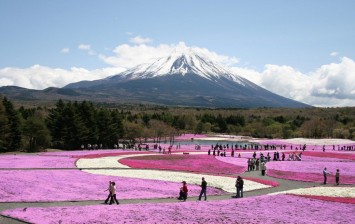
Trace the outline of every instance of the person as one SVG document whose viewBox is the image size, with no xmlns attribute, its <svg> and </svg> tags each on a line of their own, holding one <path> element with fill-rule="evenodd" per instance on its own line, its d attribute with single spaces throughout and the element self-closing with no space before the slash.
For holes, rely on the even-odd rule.
<svg viewBox="0 0 355 224">
<path fill-rule="evenodd" d="M 257 172 L 258 171 L 259 171 L 260 162 L 259 158 L 257 158 L 255 164 Z"/>
<path fill-rule="evenodd" d="M 248 167 L 248 171 L 251 171 L 252 162 L 250 158 L 249 158 L 247 162 Z"/>
<path fill-rule="evenodd" d="M 237 189 L 237 193 L 236 197 L 239 198 L 239 197 L 243 198 L 243 187 L 244 183 L 243 179 L 239 176 L 237 178 L 236 185 Z"/>
<path fill-rule="evenodd" d="M 182 192 L 183 190 L 183 201 L 186 201 L 188 193 L 188 189 L 187 186 L 186 181 L 181 182 L 183 183 Z"/>
<path fill-rule="evenodd" d="M 109 183 L 108 188 L 104 191 L 109 191 L 108 197 L 107 198 L 104 203 L 107 204 L 110 199 L 112 194 L 111 193 L 111 186 L 112 182 L 110 180 Z"/>
<path fill-rule="evenodd" d="M 327 182 L 327 178 L 328 172 L 326 166 L 323 171 L 324 180 L 324 184 L 328 183 Z"/>
<path fill-rule="evenodd" d="M 262 176 L 265 176 L 266 169 L 266 165 L 265 162 L 262 162 L 261 165 L 261 172 Z"/>
<path fill-rule="evenodd" d="M 202 177 L 201 187 L 201 191 L 199 197 L 198 201 L 199 199 L 200 201 L 203 194 L 205 198 L 205 202 L 207 199 L 206 193 L 207 187 L 207 182 L 206 182 L 204 177 Z"/>
<path fill-rule="evenodd" d="M 238 179 L 239 175 L 236 180 L 235 186 L 236 188 L 236 194 L 235 198 L 238 198 L 239 196 L 239 184 Z"/>
<path fill-rule="evenodd" d="M 183 200 L 184 196 L 183 187 L 181 187 L 180 190 L 178 200 Z"/>
<path fill-rule="evenodd" d="M 111 194 L 111 199 L 109 204 L 111 205 L 112 203 L 116 202 L 117 206 L 119 203 L 116 197 L 116 189 L 115 182 L 111 182 L 111 186 L 110 190 Z"/>
<path fill-rule="evenodd" d="M 336 184 L 337 185 L 339 185 L 340 173 L 339 169 L 337 169 L 336 172 L 335 176 Z"/>
</svg>

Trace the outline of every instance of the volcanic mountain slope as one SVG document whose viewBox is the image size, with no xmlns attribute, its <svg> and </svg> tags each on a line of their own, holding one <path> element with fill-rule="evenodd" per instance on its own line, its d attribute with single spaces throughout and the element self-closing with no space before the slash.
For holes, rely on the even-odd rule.
<svg viewBox="0 0 355 224">
<path fill-rule="evenodd" d="M 25 90 L 21 89 L 21 96 L 32 99 L 54 99 L 87 100 L 103 102 L 130 103 L 145 103 L 172 106 L 211 107 L 244 108 L 267 107 L 285 107 L 289 108 L 306 107 L 310 107 L 308 105 L 282 97 L 258 86 L 244 78 L 234 74 L 226 68 L 210 59 L 205 53 L 197 48 L 191 48 L 187 47 L 183 44 L 179 44 L 177 48 L 169 55 L 147 64 L 142 64 L 119 74 L 102 79 L 93 81 L 83 81 L 70 84 L 60 89 L 55 88 L 51 88 L 41 91 L 28 90 L 27 95 Z M 15 92 L 2 87 L 0 93 L 4 95 Z"/>
<path fill-rule="evenodd" d="M 244 108 L 255 107 L 309 107 L 308 105 L 282 97 L 264 89 L 247 80 L 233 73 L 226 68 L 211 60 L 206 55 L 193 49 L 180 44 L 169 56 L 159 59 L 152 63 L 139 65 L 122 73 L 104 79 L 93 81 L 84 81 L 67 85 L 65 88 L 81 91 L 90 90 L 102 96 L 123 98 L 129 101 L 168 105 L 183 106 L 216 107 L 240 107 Z"/>
</svg>

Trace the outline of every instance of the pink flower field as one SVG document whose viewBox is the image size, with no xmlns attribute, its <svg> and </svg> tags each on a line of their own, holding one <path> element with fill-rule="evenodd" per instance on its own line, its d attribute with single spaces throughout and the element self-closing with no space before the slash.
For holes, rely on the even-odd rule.
<svg viewBox="0 0 355 224">
<path fill-rule="evenodd" d="M 173 154 L 169 155 L 161 155 L 143 156 L 130 158 L 126 158 L 119 160 L 120 163 L 133 168 L 137 168 L 158 169 L 162 170 L 185 171 L 196 172 L 201 173 L 218 174 L 222 174 L 229 175 L 244 172 L 245 168 L 244 167 L 221 162 L 212 156 L 204 155 L 176 155 Z"/>
<path fill-rule="evenodd" d="M 75 168 L 75 163 L 76 159 L 74 158 L 63 157 L 51 156 L 26 155 L 24 155 L 20 154 L 22 155 L 4 155 L 0 156 L 0 168 Z"/>
<path fill-rule="evenodd" d="M 55 223 L 84 223 L 88 224 L 99 223 L 190 223 L 261 223 L 269 224 L 280 223 L 338 223 L 340 224 L 353 222 L 355 207 L 346 203 L 332 202 L 290 195 L 267 195 L 240 199 L 223 200 L 219 201 L 170 203 L 153 203 L 134 204 L 81 206 L 16 209 L 3 211 L 2 214 L 32 223 L 44 224 Z"/>
<path fill-rule="evenodd" d="M 267 170 L 267 175 L 273 177 L 283 179 L 293 180 L 310 182 L 323 183 L 323 175 L 321 172 L 317 173 L 311 173 L 295 172 L 291 171 L 273 170 Z M 343 184 L 355 184 L 355 177 L 351 176 L 341 175 L 340 179 L 340 183 Z M 335 184 L 335 176 L 333 175 L 328 175 L 328 178 L 327 183 L 331 184 Z"/>
<path fill-rule="evenodd" d="M 201 150 L 196 150 L 193 145 L 183 145 L 179 148 L 173 145 L 172 154 L 156 153 L 160 150 L 154 150 L 151 143 L 149 151 L 120 150 L 93 150 L 50 152 L 36 154 L 0 155 L 0 202 L 6 203 L 31 202 L 46 202 L 93 201 L 98 205 L 49 207 L 31 207 L 4 210 L 1 214 L 30 223 L 46 224 L 53 223 L 89 224 L 120 223 L 264 223 L 353 223 L 355 211 L 354 185 L 355 181 L 355 152 L 332 151 L 330 145 L 326 146 L 327 150 L 323 153 L 321 145 L 308 148 L 302 155 L 302 161 L 267 161 L 267 175 L 276 178 L 319 183 L 323 182 L 323 170 L 326 166 L 329 172 L 327 185 L 315 184 L 301 184 L 296 186 L 286 181 L 275 181 L 259 178 L 260 173 L 247 172 L 247 159 L 252 157 L 254 150 L 245 150 L 235 151 L 235 157 L 230 157 L 231 150 L 227 150 L 227 157 L 207 155 L 210 145 L 201 145 Z M 251 196 L 247 193 L 244 198 L 222 200 L 218 197 L 208 197 L 222 194 L 224 198 L 231 197 L 227 192 L 235 194 L 235 176 L 240 174 L 245 180 L 245 192 L 252 190 L 257 194 L 265 192 L 273 192 L 267 195 Z M 108 181 L 116 181 L 117 198 L 122 204 L 110 206 L 102 204 L 108 195 Z M 188 181 L 189 199 L 185 202 L 179 202 L 175 199 L 178 195 L 182 180 Z M 194 201 L 200 192 L 201 173 L 208 183 L 207 193 L 208 201 Z M 206 138 L 206 135 L 185 134 L 176 138 L 182 140 L 191 140 L 191 138 Z M 340 185 L 351 184 L 352 186 L 334 186 L 336 169 L 340 169 Z M 282 186 L 271 191 L 268 190 L 257 192 L 261 184 L 274 187 Z M 161 199 L 171 198 L 169 203 L 147 201 L 143 199 Z M 257 155 L 270 153 L 272 160 L 274 150 L 258 150 Z M 279 140 L 266 140 L 267 144 L 286 144 Z M 291 144 L 286 143 L 288 148 L 276 151 L 289 153 Z M 169 144 L 161 144 L 167 153 Z M 307 186 L 320 185 L 316 187 L 297 188 L 303 185 Z M 127 202 L 126 199 L 139 199 Z M 298 154 L 301 150 L 292 150 Z M 240 152 L 242 158 L 237 158 Z"/>
<path fill-rule="evenodd" d="M 355 163 L 351 162 L 335 162 L 313 161 L 279 161 L 277 162 L 269 162 L 266 164 L 267 168 L 267 175 L 270 176 L 283 179 L 295 180 L 316 182 L 321 183 L 323 182 L 323 170 L 326 166 L 329 173 L 328 177 L 328 183 L 335 183 L 335 176 L 336 169 L 340 169 L 340 182 L 343 184 L 355 184 Z"/>
<path fill-rule="evenodd" d="M 109 155 L 120 155 L 121 153 L 124 154 L 130 154 L 139 153 L 140 151 L 125 150 L 119 149 L 109 149 L 107 150 L 87 150 L 69 151 L 49 152 L 38 153 L 40 154 L 38 155 L 47 156 L 55 156 L 74 157 L 79 158 L 92 155 L 102 155 L 100 156 Z M 144 153 L 147 153 L 145 150 Z"/>
<path fill-rule="evenodd" d="M 118 191 L 118 199 L 166 198 L 177 197 L 181 183 L 133 178 L 115 177 L 91 174 L 77 170 L 8 170 L 6 171 L 2 170 L 0 174 L 2 180 L 0 183 L 0 202 L 28 202 L 51 201 L 70 201 L 93 200 L 104 200 L 108 193 L 103 191 L 108 188 L 108 181 L 112 180 L 116 182 Z M 200 191 L 200 187 L 195 185 L 189 185 L 189 196 L 197 196 Z M 213 188 L 208 188 L 209 195 L 223 194 L 223 191 Z"/>
<path fill-rule="evenodd" d="M 302 155 L 314 157 L 329 158 L 338 159 L 351 160 L 355 160 L 355 153 L 353 152 L 334 152 L 310 151 L 304 151 L 302 154 Z"/>
<path fill-rule="evenodd" d="M 146 154 L 150 154 L 152 152 L 146 151 L 121 151 L 119 152 L 108 152 L 104 153 L 98 152 L 96 154 L 92 154 L 78 155 L 72 157 L 79 158 L 98 158 L 114 156 L 132 155 Z"/>
</svg>

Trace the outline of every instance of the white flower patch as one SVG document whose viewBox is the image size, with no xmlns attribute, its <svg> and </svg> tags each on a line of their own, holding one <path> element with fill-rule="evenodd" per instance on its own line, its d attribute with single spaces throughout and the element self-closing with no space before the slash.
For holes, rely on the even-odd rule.
<svg viewBox="0 0 355 224">
<path fill-rule="evenodd" d="M 319 196 L 336 197 L 340 197 L 355 198 L 355 187 L 315 187 L 311 188 L 304 188 L 291 190 L 287 191 L 272 193 L 273 195 L 276 194 L 289 194 L 306 195 Z"/>
<path fill-rule="evenodd" d="M 124 177 L 134 178 L 149 179 L 165 181 L 178 182 L 186 181 L 188 184 L 201 185 L 201 178 L 204 177 L 208 183 L 208 186 L 221 189 L 227 192 L 232 193 L 236 193 L 235 183 L 236 179 L 235 178 L 219 176 L 207 175 L 191 173 L 170 171 L 150 170 L 135 170 L 131 169 L 109 170 L 87 170 L 83 169 L 83 171 L 93 174 L 106 175 Z M 252 181 L 244 180 L 244 191 L 248 191 L 267 188 L 272 186 L 262 184 Z"/>
<path fill-rule="evenodd" d="M 96 158 L 92 159 L 84 158 L 80 159 L 76 162 L 77 167 L 88 173 L 104 175 L 116 176 L 134 178 L 149 179 L 165 181 L 180 182 L 185 181 L 189 184 L 200 185 L 202 176 L 204 176 L 208 182 L 208 186 L 221 189 L 227 192 L 233 193 L 236 192 L 235 185 L 235 178 L 219 176 L 198 174 L 192 173 L 172 171 L 148 170 L 143 169 L 139 170 L 135 169 L 122 169 L 118 170 L 106 169 L 107 170 L 101 169 L 97 170 L 93 169 L 88 170 L 87 168 L 131 168 L 118 162 L 118 160 L 125 158 L 131 157 L 142 156 L 152 156 L 152 154 L 130 154 L 132 155 L 127 155 L 107 157 Z M 244 180 L 244 191 L 248 191 L 266 188 L 271 187 L 271 186 L 263 184 L 248 180 Z M 199 153 L 193 153 L 198 155 Z"/>
<path fill-rule="evenodd" d="M 96 158 L 82 158 L 78 160 L 77 159 L 76 165 L 77 167 L 82 169 L 89 168 L 131 168 L 118 162 L 118 160 L 130 157 L 142 156 L 146 156 L 151 155 L 153 154 L 134 154 L 132 155 L 127 155 L 115 156 Z"/>
</svg>

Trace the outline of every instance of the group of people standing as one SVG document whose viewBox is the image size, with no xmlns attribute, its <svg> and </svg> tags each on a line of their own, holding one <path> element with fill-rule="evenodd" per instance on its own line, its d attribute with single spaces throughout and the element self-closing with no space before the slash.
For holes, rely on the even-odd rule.
<svg viewBox="0 0 355 224">
<path fill-rule="evenodd" d="M 324 181 L 323 183 L 324 185 L 327 184 L 327 177 L 329 173 L 326 167 L 325 167 L 323 171 Z M 339 169 L 337 169 L 335 175 L 335 179 L 336 185 L 339 185 L 340 179 L 340 173 Z"/>
</svg>

